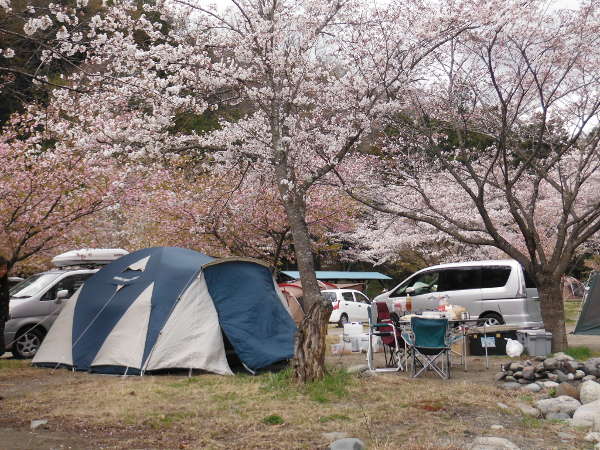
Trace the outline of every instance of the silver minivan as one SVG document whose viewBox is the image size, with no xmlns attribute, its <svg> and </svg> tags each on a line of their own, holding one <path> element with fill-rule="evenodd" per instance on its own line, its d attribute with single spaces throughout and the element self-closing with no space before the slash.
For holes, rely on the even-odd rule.
<svg viewBox="0 0 600 450">
<path fill-rule="evenodd" d="M 70 270 L 58 269 L 36 274 L 17 284 L 10 289 L 9 318 L 5 325 L 5 332 L 4 337 L 7 348 L 16 358 L 30 358 L 34 356 L 42 341 L 61 310 L 63 305 L 91 275 L 99 269 L 82 269 Z"/>
<path fill-rule="evenodd" d="M 489 325 L 507 324 L 525 328 L 543 327 L 537 288 L 519 263 L 514 260 L 490 260 L 437 265 L 418 271 L 391 290 L 376 297 L 373 301 L 386 301 L 389 309 L 399 314 L 404 313 L 407 292 L 412 296 L 412 311 L 417 312 L 435 309 L 443 297 L 448 303 L 465 307 L 472 317 L 479 317 Z"/>
</svg>

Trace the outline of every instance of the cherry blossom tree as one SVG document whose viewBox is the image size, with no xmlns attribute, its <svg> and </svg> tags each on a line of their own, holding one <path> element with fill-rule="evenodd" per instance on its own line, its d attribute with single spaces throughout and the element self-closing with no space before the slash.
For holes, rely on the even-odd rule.
<svg viewBox="0 0 600 450">
<path fill-rule="evenodd" d="M 37 131 L 40 127 L 40 116 L 32 112 L 13 117 L 11 127 L 6 127 L 0 138 L 0 253 L 7 261 L 8 270 L 34 256 L 49 251 L 66 242 L 69 231 L 73 231 L 79 221 L 117 202 L 128 176 L 127 171 L 119 171 L 111 161 L 90 160 L 66 144 L 55 144 L 56 136 Z M 1 338 L 8 313 L 8 301 L 0 304 L 0 352 L 4 347 Z M 7 278 L 2 276 L 2 288 L 6 287 Z"/>
<path fill-rule="evenodd" d="M 296 341 L 295 374 L 299 381 L 315 380 L 324 374 L 325 331 L 330 305 L 322 301 L 315 275 L 311 241 L 307 221 L 307 199 L 316 184 L 326 181 L 336 171 L 350 170 L 348 156 L 357 153 L 384 113 L 403 105 L 407 87 L 428 72 L 422 62 L 440 46 L 472 26 L 468 2 L 390 2 L 380 7 L 355 0 L 304 0 L 232 1 L 229 9 L 223 12 L 199 2 L 176 0 L 143 6 L 147 14 L 170 16 L 179 26 L 167 29 L 144 14 L 133 14 L 134 2 L 115 1 L 88 23 L 84 68 L 68 77 L 68 89 L 53 92 L 53 100 L 72 121 L 47 124 L 75 146 L 108 156 L 122 157 L 141 164 L 148 160 L 184 154 L 203 159 L 207 169 L 217 172 L 246 166 L 273 182 L 286 214 L 309 311 Z M 236 121 L 222 121 L 219 129 L 206 134 L 178 132 L 174 125 L 181 112 L 199 115 L 225 104 L 243 104 L 245 112 Z M 66 30 L 60 37 L 68 42 L 75 36 Z M 147 38 L 141 43 L 137 37 L 140 32 Z"/>
<path fill-rule="evenodd" d="M 428 239 L 445 239 L 475 247 L 471 260 L 493 248 L 519 261 L 538 284 L 544 325 L 553 332 L 553 351 L 563 350 L 567 346 L 560 281 L 575 253 L 600 231 L 600 131 L 597 126 L 599 114 L 600 4 L 589 2 L 570 10 L 548 8 L 547 2 L 534 2 L 509 2 L 510 9 L 500 20 L 460 35 L 438 51 L 431 63 L 431 75 L 414 92 L 410 104 L 388 117 L 388 133 L 379 141 L 382 158 L 365 157 L 362 187 L 349 189 L 354 197 L 362 200 L 380 213 L 371 230 L 381 230 L 387 224 L 392 231 L 382 237 L 403 233 L 414 246 Z M 364 237 L 369 236 L 369 229 L 363 228 Z M 380 248 L 389 244 L 378 242 Z"/>
</svg>

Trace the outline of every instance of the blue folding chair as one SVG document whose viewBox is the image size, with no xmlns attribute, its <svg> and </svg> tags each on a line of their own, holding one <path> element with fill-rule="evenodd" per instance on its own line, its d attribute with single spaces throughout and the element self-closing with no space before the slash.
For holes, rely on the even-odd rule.
<svg viewBox="0 0 600 450">
<path fill-rule="evenodd" d="M 449 355 L 450 349 L 448 341 L 448 319 L 435 319 L 416 317 L 411 317 L 411 323 L 412 335 L 406 332 L 401 334 L 412 354 L 412 378 L 417 377 L 426 370 L 432 370 L 438 374 L 441 378 L 446 379 L 450 378 L 450 362 Z"/>
</svg>

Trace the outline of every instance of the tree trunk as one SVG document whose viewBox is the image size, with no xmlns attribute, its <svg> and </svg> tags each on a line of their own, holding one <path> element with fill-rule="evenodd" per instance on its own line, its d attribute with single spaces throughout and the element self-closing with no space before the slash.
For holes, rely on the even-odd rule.
<svg viewBox="0 0 600 450">
<path fill-rule="evenodd" d="M 9 301 L 8 278 L 8 274 L 3 275 L 5 276 L 0 276 L 0 356 L 5 352 L 6 344 L 4 338 L 4 334 L 5 324 L 8 319 L 9 311 Z"/>
<path fill-rule="evenodd" d="M 320 379 L 325 375 L 325 352 L 326 350 L 325 339 L 327 332 L 328 323 L 332 308 L 330 303 L 318 302 L 313 304 L 308 311 L 300 325 L 296 340 L 295 355 L 292 362 L 293 376 L 299 382 L 304 383 Z"/>
<path fill-rule="evenodd" d="M 284 203 L 293 238 L 296 260 L 302 284 L 305 317 L 300 325 L 295 344 L 295 355 L 292 364 L 294 378 L 298 381 L 304 383 L 320 379 L 325 373 L 324 359 L 325 355 L 325 340 L 327 332 L 327 326 L 332 307 L 330 303 L 325 301 L 321 295 L 314 268 L 314 260 L 308 227 L 305 218 L 305 209 L 303 199 L 295 198 L 290 195 L 283 195 Z"/>
<path fill-rule="evenodd" d="M 540 299 L 542 316 L 545 328 L 552 333 L 552 352 L 564 351 L 567 347 L 567 339 L 565 327 L 564 305 L 561 288 L 561 280 L 554 277 L 544 276 L 537 277 L 540 282 L 538 288 Z"/>
</svg>

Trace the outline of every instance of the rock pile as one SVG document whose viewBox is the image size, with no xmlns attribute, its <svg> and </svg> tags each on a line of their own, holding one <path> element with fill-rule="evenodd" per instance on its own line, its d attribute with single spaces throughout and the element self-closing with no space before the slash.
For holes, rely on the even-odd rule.
<svg viewBox="0 0 600 450">
<path fill-rule="evenodd" d="M 593 358 L 581 363 L 563 353 L 559 353 L 550 358 L 536 357 L 531 360 L 512 362 L 501 364 L 502 371 L 496 375 L 496 380 L 500 382 L 503 387 L 509 389 L 519 389 L 531 392 L 541 392 L 549 398 L 542 398 L 535 402 L 533 406 L 522 404 L 517 405 L 523 414 L 548 419 L 568 420 L 573 426 L 592 428 L 593 432 L 589 434 L 589 440 L 600 441 L 600 383 L 595 381 L 600 375 L 600 358 Z"/>
<path fill-rule="evenodd" d="M 541 381 L 549 381 L 555 383 L 560 383 L 568 381 L 583 380 L 595 380 L 600 374 L 600 358 L 592 358 L 584 363 L 576 361 L 570 356 L 563 353 L 558 353 L 552 357 L 548 358 L 540 356 L 535 357 L 531 360 L 513 362 L 509 362 L 502 365 L 502 371 L 496 375 L 496 380 L 527 385 Z M 540 385 L 542 387 L 558 387 L 553 385 L 546 386 Z M 519 387 L 511 385 L 510 387 L 514 388 Z"/>
</svg>

